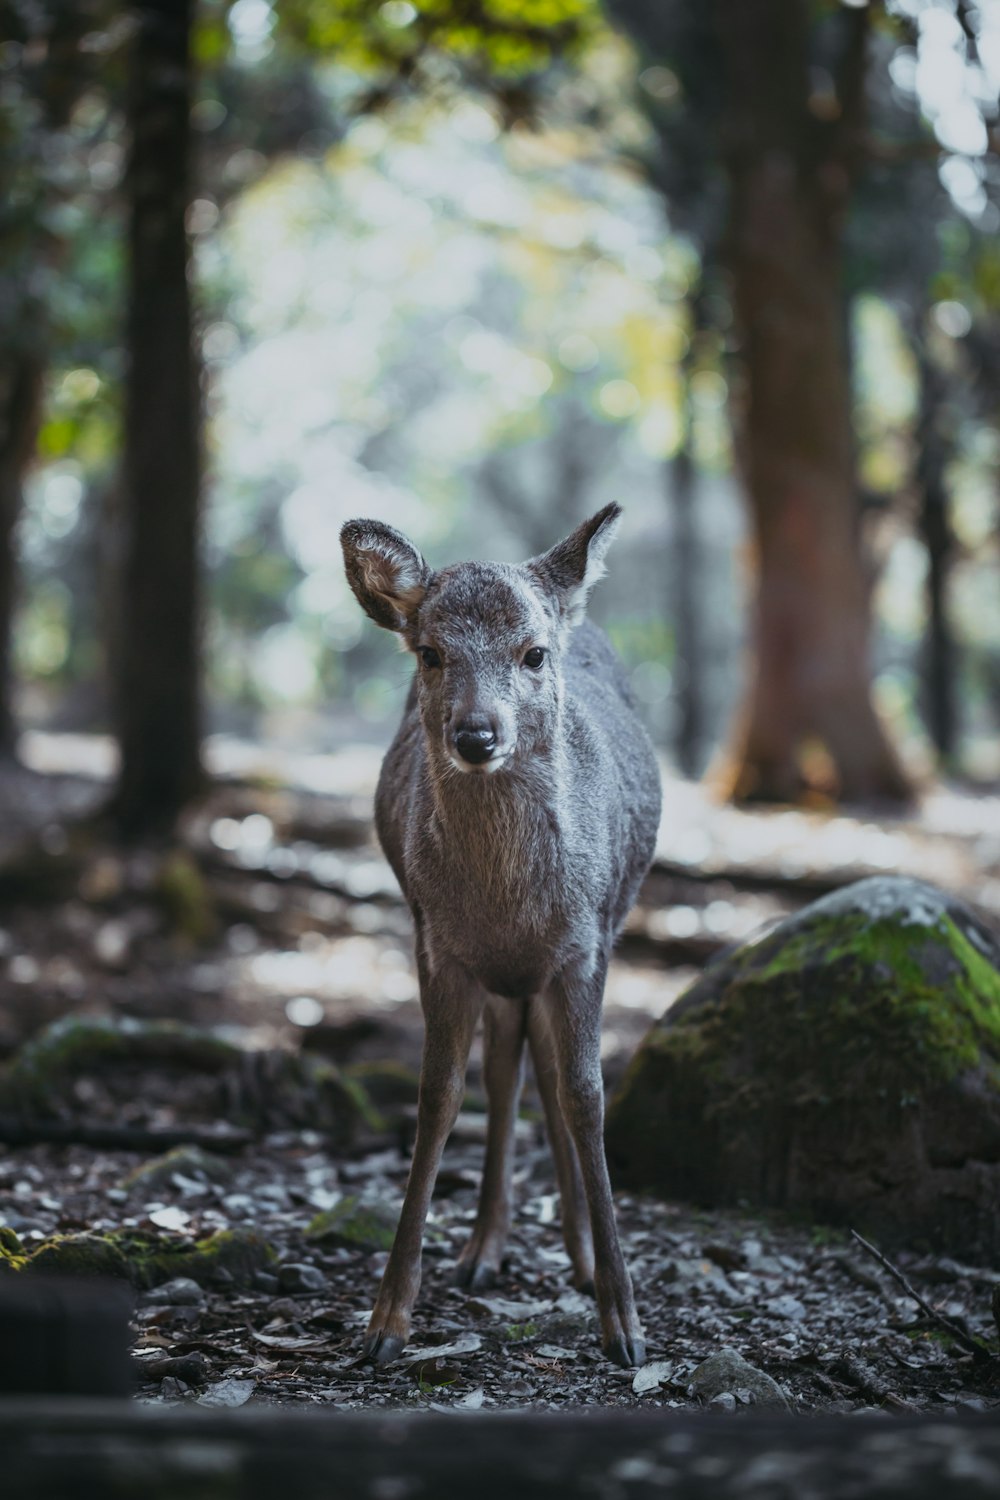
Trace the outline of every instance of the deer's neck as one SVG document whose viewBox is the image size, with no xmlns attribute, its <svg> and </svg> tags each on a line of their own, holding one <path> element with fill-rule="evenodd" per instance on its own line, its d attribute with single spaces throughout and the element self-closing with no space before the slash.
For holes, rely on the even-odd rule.
<svg viewBox="0 0 1000 1500">
<path fill-rule="evenodd" d="M 558 743 L 521 760 L 517 758 L 492 775 L 461 772 L 449 763 L 431 772 L 438 838 L 450 861 L 478 886 L 491 890 L 497 886 L 516 887 L 526 881 L 537 887 L 542 872 L 557 869 L 565 819 L 564 802 L 561 790 L 565 783 L 564 752 Z"/>
</svg>

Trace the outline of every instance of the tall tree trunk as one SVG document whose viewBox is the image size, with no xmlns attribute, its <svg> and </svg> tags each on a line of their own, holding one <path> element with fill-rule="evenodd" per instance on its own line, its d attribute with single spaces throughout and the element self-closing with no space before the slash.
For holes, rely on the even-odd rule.
<svg viewBox="0 0 1000 1500">
<path fill-rule="evenodd" d="M 23 474 L 33 452 L 37 427 L 42 377 L 42 364 L 40 356 L 16 348 L 7 351 L 0 368 L 0 752 L 12 752 L 17 734 L 12 704 L 11 635 L 16 593 L 16 528 L 21 509 Z"/>
<path fill-rule="evenodd" d="M 696 520 L 696 504 L 698 484 L 693 435 L 693 406 L 691 386 L 697 355 L 698 336 L 704 325 L 704 295 L 700 286 L 691 294 L 691 336 L 681 369 L 681 442 L 670 465 L 669 487 L 673 524 L 673 574 L 671 598 L 675 637 L 675 660 L 678 671 L 677 700 L 679 710 L 675 740 L 677 759 L 682 772 L 691 778 L 699 772 L 704 731 L 704 664 L 701 624 L 702 597 L 701 560 Z"/>
<path fill-rule="evenodd" d="M 732 755 L 730 790 L 735 797 L 790 801 L 809 789 L 817 765 L 829 791 L 848 799 L 906 797 L 908 784 L 871 703 L 869 661 L 869 591 L 863 559 L 851 436 L 851 401 L 842 314 L 841 223 L 851 182 L 852 154 L 863 93 L 867 10 L 844 11 L 841 22 L 852 29 L 843 55 L 837 127 L 810 115 L 806 6 L 803 0 L 714 0 L 730 98 L 726 150 L 731 189 L 728 254 L 745 383 L 737 411 L 739 449 L 749 498 L 757 558 L 753 627 L 754 668 Z"/>
<path fill-rule="evenodd" d="M 946 594 L 949 570 L 954 554 L 954 537 L 950 526 L 946 471 L 950 446 L 944 427 L 945 411 L 944 377 L 933 363 L 919 334 L 916 349 L 919 378 L 918 456 L 915 476 L 919 500 L 918 527 L 926 550 L 928 566 L 927 587 L 928 622 L 923 652 L 923 709 L 932 741 L 943 762 L 952 758 L 956 750 L 957 722 L 954 675 L 955 649 L 948 612 Z"/>
<path fill-rule="evenodd" d="M 136 21 L 128 93 L 129 150 L 126 185 L 130 211 L 123 519 L 122 619 L 117 649 L 117 713 L 122 766 L 114 807 L 120 830 L 129 837 L 169 827 L 201 783 L 199 675 L 199 582 L 200 404 L 189 285 L 189 249 L 185 226 L 189 189 L 192 0 L 140 0 L 133 8 Z"/>
</svg>

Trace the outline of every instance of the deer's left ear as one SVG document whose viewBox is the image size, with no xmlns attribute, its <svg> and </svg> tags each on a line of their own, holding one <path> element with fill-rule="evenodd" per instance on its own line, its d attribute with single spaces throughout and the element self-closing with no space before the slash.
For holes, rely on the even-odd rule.
<svg viewBox="0 0 1000 1500">
<path fill-rule="evenodd" d="M 593 587 L 606 571 L 605 557 L 617 533 L 623 509 L 615 502 L 604 508 L 547 552 L 527 563 L 526 567 L 556 602 L 565 621 L 571 626 L 580 623 L 584 617 L 588 598 Z"/>
</svg>

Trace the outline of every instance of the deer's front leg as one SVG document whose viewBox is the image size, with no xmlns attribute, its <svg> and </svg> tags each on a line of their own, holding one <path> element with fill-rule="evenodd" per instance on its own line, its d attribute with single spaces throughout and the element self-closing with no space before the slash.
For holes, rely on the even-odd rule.
<svg viewBox="0 0 1000 1500">
<path fill-rule="evenodd" d="M 483 1003 L 482 993 L 456 966 L 446 966 L 433 973 L 421 963 L 421 1001 L 425 1022 L 416 1140 L 400 1220 L 361 1352 L 379 1364 L 389 1364 L 401 1351 L 409 1336 L 412 1310 L 420 1285 L 423 1230 L 444 1146 L 452 1128 L 464 1094 L 466 1068 L 471 1042 Z"/>
<path fill-rule="evenodd" d="M 594 1252 L 594 1287 L 600 1319 L 602 1348 L 609 1359 L 626 1368 L 645 1362 L 645 1341 L 636 1310 L 631 1279 L 620 1247 L 604 1147 L 604 1096 L 600 1060 L 600 1024 L 607 959 L 600 953 L 592 960 L 573 961 L 553 982 L 545 998 L 545 1015 L 556 1060 L 559 1105 L 577 1152 L 591 1223 Z"/>
<path fill-rule="evenodd" d="M 487 1135 L 484 1169 L 476 1222 L 456 1267 L 455 1283 L 471 1290 L 481 1290 L 492 1285 L 498 1275 L 511 1221 L 511 1189 L 514 1153 L 514 1137 L 523 1073 L 522 1057 L 526 1026 L 526 1005 L 520 1002 L 492 996 L 487 1001 L 484 1023 L 484 1080 L 488 1104 Z"/>
</svg>

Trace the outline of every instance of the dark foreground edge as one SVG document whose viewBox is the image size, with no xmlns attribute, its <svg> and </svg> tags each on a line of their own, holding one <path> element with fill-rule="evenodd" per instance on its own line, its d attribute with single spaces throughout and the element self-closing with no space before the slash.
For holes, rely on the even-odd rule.
<svg viewBox="0 0 1000 1500">
<path fill-rule="evenodd" d="M 134 1495 L 144 1500 L 363 1500 L 431 1500 L 467 1496 L 475 1500 L 541 1500 L 564 1494 L 602 1500 L 641 1500 L 656 1495 L 681 1500 L 862 1500 L 996 1500 L 1000 1493 L 1000 1426 L 985 1416 L 935 1419 L 865 1415 L 826 1418 L 706 1415 L 589 1411 L 566 1414 L 384 1414 L 256 1408 L 219 1412 L 204 1409 L 147 1407 L 126 1401 L 14 1397 L 0 1400 L 0 1488 L 5 1500 L 123 1500 Z"/>
</svg>

